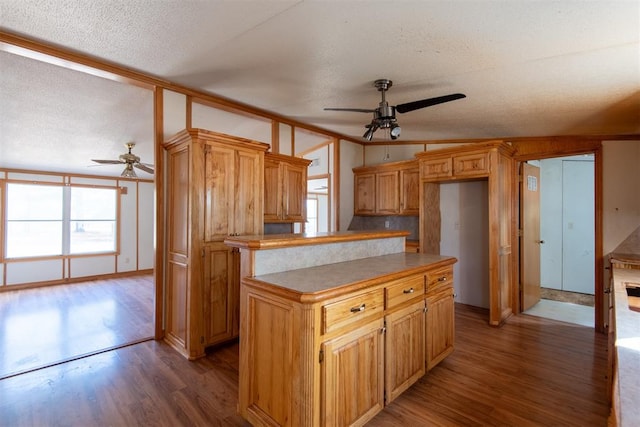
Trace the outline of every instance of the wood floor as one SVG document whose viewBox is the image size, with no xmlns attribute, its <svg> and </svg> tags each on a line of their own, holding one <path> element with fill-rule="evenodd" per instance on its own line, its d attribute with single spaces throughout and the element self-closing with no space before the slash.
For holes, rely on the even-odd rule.
<svg viewBox="0 0 640 427">
<path fill-rule="evenodd" d="M 0 292 L 0 379 L 13 375 L 99 351 L 150 338 L 153 334 L 154 287 L 152 275 L 144 275 L 28 289 Z"/>
<path fill-rule="evenodd" d="M 371 421 L 371 426 L 606 426 L 608 407 L 606 395 L 606 337 L 589 328 L 528 316 L 513 317 L 501 329 L 487 326 L 488 313 L 484 310 L 465 306 L 456 306 L 456 351 Z M 235 343 L 212 351 L 207 357 L 191 363 L 161 342 L 149 341 L 0 381 L 0 425 L 15 426 L 63 425 L 78 426 L 106 425 L 119 426 L 234 426 L 248 425 L 236 414 L 238 374 L 238 349 Z"/>
</svg>

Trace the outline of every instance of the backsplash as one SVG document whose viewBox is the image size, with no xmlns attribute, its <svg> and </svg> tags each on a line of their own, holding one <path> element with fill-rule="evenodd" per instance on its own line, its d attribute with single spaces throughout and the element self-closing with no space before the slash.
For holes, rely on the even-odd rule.
<svg viewBox="0 0 640 427">
<path fill-rule="evenodd" d="M 347 230 L 383 230 L 387 229 L 394 230 L 405 230 L 410 232 L 410 235 L 405 238 L 408 240 L 419 240 L 419 217 L 415 216 L 354 216 Z M 388 227 L 384 226 L 388 220 Z"/>
</svg>

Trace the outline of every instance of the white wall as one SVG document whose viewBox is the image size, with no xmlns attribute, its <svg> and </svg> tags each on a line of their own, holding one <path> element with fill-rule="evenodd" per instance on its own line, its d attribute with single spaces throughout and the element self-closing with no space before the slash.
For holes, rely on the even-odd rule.
<svg viewBox="0 0 640 427">
<path fill-rule="evenodd" d="M 456 302 L 487 308 L 489 307 L 489 269 L 488 250 L 489 246 L 488 225 L 488 184 L 487 180 L 477 181 L 446 183 L 440 184 L 441 234 L 440 254 L 454 256 L 459 260 L 454 266 L 454 288 L 457 295 Z"/>
<path fill-rule="evenodd" d="M 634 231 L 640 226 L 640 141 L 603 141 L 603 255 L 609 254 Z"/>
<path fill-rule="evenodd" d="M 353 217 L 354 209 L 354 182 L 352 168 L 362 166 L 363 152 L 363 145 L 341 140 L 340 143 L 340 196 L 339 219 L 339 230 L 347 230 Z"/>
</svg>

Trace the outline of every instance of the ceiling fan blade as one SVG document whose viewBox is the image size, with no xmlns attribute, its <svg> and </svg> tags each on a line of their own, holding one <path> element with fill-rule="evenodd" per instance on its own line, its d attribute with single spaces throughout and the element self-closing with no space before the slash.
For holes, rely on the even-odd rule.
<svg viewBox="0 0 640 427">
<path fill-rule="evenodd" d="M 90 159 L 93 161 L 97 163 L 106 164 L 120 164 L 123 163 L 119 160 L 106 160 L 94 159 Z"/>
<path fill-rule="evenodd" d="M 394 109 L 399 113 L 404 113 L 427 107 L 447 102 L 467 97 L 463 94 L 458 93 L 416 101 L 398 105 Z"/>
<path fill-rule="evenodd" d="M 372 113 L 376 111 L 373 109 L 367 109 L 349 108 L 324 108 L 324 110 L 329 111 L 348 111 L 353 112 Z"/>
<path fill-rule="evenodd" d="M 133 166 L 148 173 L 153 174 L 154 174 L 154 169 L 144 164 L 140 163 L 135 163 Z"/>
</svg>

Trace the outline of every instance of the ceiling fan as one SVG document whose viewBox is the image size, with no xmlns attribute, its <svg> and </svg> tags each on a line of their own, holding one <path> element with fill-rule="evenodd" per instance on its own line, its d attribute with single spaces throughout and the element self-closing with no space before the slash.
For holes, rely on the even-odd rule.
<svg viewBox="0 0 640 427">
<path fill-rule="evenodd" d="M 466 95 L 458 93 L 415 101 L 395 106 L 390 106 L 385 98 L 385 93 L 392 85 L 392 81 L 387 79 L 379 79 L 374 81 L 374 85 L 381 93 L 381 101 L 378 107 L 374 109 L 342 108 L 324 108 L 324 110 L 361 112 L 368 113 L 373 113 L 373 118 L 370 124 L 365 125 L 366 130 L 363 136 L 364 139 L 371 141 L 374 133 L 377 129 L 389 129 L 390 133 L 391 139 L 396 140 L 400 135 L 401 129 L 396 120 L 395 113 L 404 113 L 431 106 L 467 97 Z"/>
<path fill-rule="evenodd" d="M 102 164 L 125 164 L 125 168 L 120 176 L 124 177 L 131 178 L 136 178 L 137 176 L 133 168 L 134 167 L 150 174 L 154 174 L 154 165 L 140 162 L 140 158 L 132 153 L 133 146 L 134 148 L 136 143 L 130 142 L 123 145 L 128 149 L 127 153 L 120 155 L 118 160 L 108 160 L 92 159 L 92 161 Z"/>
</svg>

